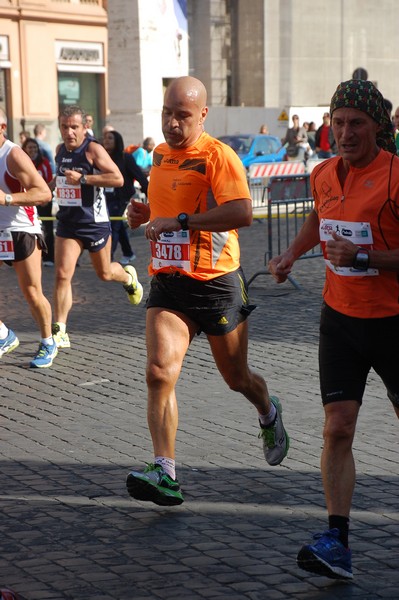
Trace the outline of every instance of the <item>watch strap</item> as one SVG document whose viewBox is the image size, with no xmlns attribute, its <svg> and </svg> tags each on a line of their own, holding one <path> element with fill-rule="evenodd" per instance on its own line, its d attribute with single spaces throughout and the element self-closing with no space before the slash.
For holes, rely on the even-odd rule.
<svg viewBox="0 0 399 600">
<path fill-rule="evenodd" d="M 188 222 L 188 215 L 185 213 L 180 213 L 177 217 L 177 219 L 179 222 L 183 231 L 185 231 L 189 229 Z"/>
<path fill-rule="evenodd" d="M 353 260 L 353 267 L 357 270 L 363 271 L 367 271 L 369 267 L 370 261 L 370 257 L 369 252 L 367 249 L 363 248 L 359 248 L 356 253 Z"/>
</svg>

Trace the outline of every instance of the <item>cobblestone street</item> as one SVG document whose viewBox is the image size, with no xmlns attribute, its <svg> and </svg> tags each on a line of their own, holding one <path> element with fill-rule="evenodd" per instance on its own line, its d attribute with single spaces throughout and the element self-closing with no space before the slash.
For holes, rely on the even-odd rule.
<svg viewBox="0 0 399 600">
<path fill-rule="evenodd" d="M 270 275 L 257 276 L 250 285 L 250 298 L 258 306 L 250 318 L 250 364 L 266 376 L 270 392 L 282 398 L 284 422 L 291 438 L 290 453 L 280 467 L 269 467 L 264 461 L 255 410 L 245 399 L 229 391 L 216 370 L 204 335 L 193 340 L 178 384 L 179 422 L 177 449 L 177 474 L 185 495 L 184 505 L 166 508 L 133 500 L 126 492 L 125 480 L 130 467 L 140 468 L 153 457 L 146 417 L 144 303 L 132 308 L 121 286 L 98 281 L 85 252 L 74 278 L 74 304 L 68 326 L 72 349 L 61 349 L 51 369 L 37 370 L 27 368 L 38 344 L 38 332 L 17 285 L 15 272 L 4 265 L 0 270 L 2 309 L 0 317 L 19 335 L 20 347 L 0 361 L 0 485 L 0 585 L 7 585 L 29 600 L 245 600 L 370 600 L 399 598 L 399 577 L 396 555 L 399 547 L 398 424 L 383 387 L 374 373 L 370 375 L 354 447 L 357 466 L 357 479 L 351 523 L 354 583 L 341 583 L 301 571 L 295 563 L 299 546 L 310 541 L 312 533 L 325 530 L 327 522 L 319 466 L 322 438 L 323 413 L 319 393 L 317 358 L 318 326 L 324 268 L 321 258 L 298 261 L 294 274 L 301 290 L 288 283 L 277 287 Z M 242 264 L 248 279 L 264 265 L 266 222 L 256 220 L 251 227 L 241 231 Z M 146 293 L 149 283 L 146 267 L 150 253 L 141 231 L 132 234 L 138 272 Z M 51 299 L 54 271 L 46 267 L 43 277 L 46 294 Z"/>
</svg>

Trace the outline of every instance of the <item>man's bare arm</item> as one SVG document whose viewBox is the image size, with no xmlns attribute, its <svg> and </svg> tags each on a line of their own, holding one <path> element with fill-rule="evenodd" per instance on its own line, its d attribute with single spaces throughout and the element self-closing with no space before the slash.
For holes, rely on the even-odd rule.
<svg viewBox="0 0 399 600">
<path fill-rule="evenodd" d="M 202 213 L 188 214 L 188 229 L 195 231 L 200 231 L 223 232 L 250 225 L 252 222 L 252 205 L 250 199 L 237 199 L 222 204 Z M 177 231 L 182 227 L 176 217 L 159 217 L 149 222 L 146 228 L 146 237 L 152 239 L 158 239 L 161 233 Z"/>
<path fill-rule="evenodd" d="M 87 185 L 90 185 L 104 187 L 121 187 L 124 182 L 121 172 L 108 153 L 101 145 L 95 142 L 91 142 L 86 153 L 87 157 L 97 170 L 101 171 L 100 173 L 85 175 Z M 71 185 L 76 185 L 80 183 L 82 173 L 71 170 L 66 170 L 65 173 L 67 183 Z"/>
<path fill-rule="evenodd" d="M 20 147 L 13 147 L 7 158 L 7 167 L 12 176 L 17 179 L 25 191 L 17 192 L 12 192 L 12 204 L 16 206 L 37 206 L 47 204 L 51 199 L 51 191 L 41 175 L 37 171 L 32 161 L 26 153 Z M 0 189 L 0 205 L 5 205 L 5 192 Z"/>
</svg>

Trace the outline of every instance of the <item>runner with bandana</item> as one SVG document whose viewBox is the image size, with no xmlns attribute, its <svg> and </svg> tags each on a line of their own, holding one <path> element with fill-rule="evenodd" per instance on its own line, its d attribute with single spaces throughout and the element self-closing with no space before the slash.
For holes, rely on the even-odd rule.
<svg viewBox="0 0 399 600">
<path fill-rule="evenodd" d="M 356 477 L 352 445 L 368 374 L 372 368 L 381 377 L 395 412 L 399 418 L 399 355 L 397 341 L 399 334 L 399 165 L 390 119 L 385 107 L 383 96 L 370 81 L 352 80 L 339 84 L 331 100 L 330 111 L 333 131 L 339 155 L 323 162 L 312 171 L 311 184 L 315 205 L 299 233 L 286 251 L 270 261 L 269 268 L 278 283 L 285 281 L 296 259 L 321 242 L 326 265 L 326 280 L 323 292 L 324 302 L 321 313 L 319 359 L 321 395 L 325 413 L 324 444 L 321 459 L 321 469 L 328 514 L 328 527 L 326 531 L 314 535 L 314 542 L 302 546 L 296 561 L 302 569 L 332 578 L 353 579 L 352 564 L 349 546 L 349 518 Z"/>
</svg>

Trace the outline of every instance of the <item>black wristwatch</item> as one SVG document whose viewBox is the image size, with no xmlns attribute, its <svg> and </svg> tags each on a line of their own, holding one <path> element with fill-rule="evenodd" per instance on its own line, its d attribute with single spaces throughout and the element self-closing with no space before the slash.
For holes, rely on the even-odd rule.
<svg viewBox="0 0 399 600">
<path fill-rule="evenodd" d="M 81 177 L 80 182 L 81 185 L 87 184 L 87 182 L 85 174 L 84 173 Z"/>
<path fill-rule="evenodd" d="M 357 270 L 363 271 L 367 271 L 369 267 L 370 261 L 369 251 L 363 248 L 359 248 L 357 251 L 353 260 L 353 267 Z"/>
<path fill-rule="evenodd" d="M 177 217 L 177 219 L 181 226 L 181 229 L 185 231 L 189 229 L 188 222 L 188 218 L 189 218 L 187 213 L 180 213 Z"/>
</svg>

